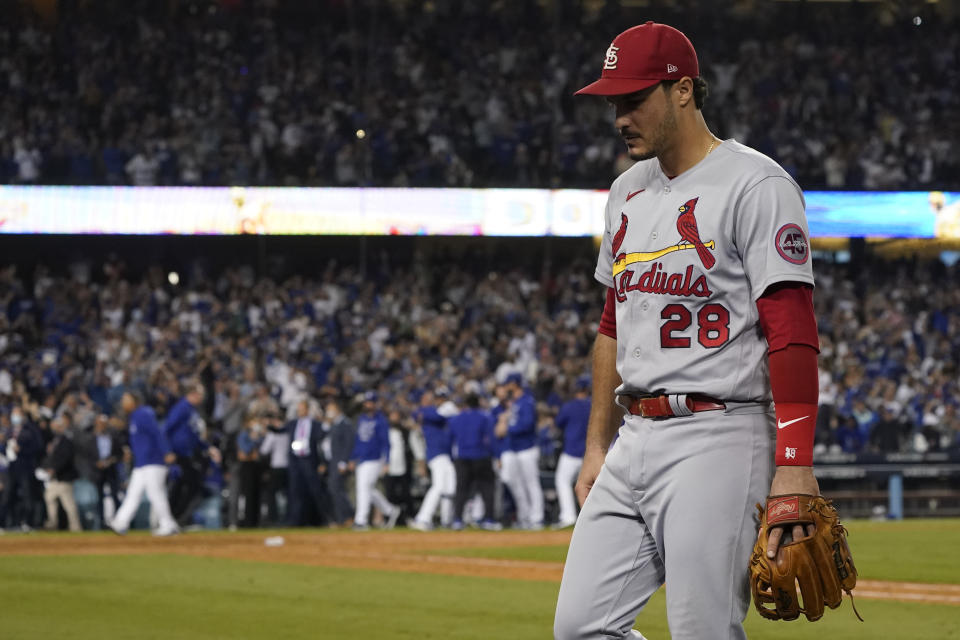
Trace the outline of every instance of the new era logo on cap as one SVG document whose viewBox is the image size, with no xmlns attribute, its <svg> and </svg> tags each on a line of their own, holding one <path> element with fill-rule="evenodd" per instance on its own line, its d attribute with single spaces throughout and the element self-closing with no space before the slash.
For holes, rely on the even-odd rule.
<svg viewBox="0 0 960 640">
<path fill-rule="evenodd" d="M 693 46 L 683 33 L 667 25 L 649 22 L 629 29 L 618 35 L 607 49 L 600 79 L 576 92 L 578 94 L 607 95 L 623 95 L 643 90 L 663 80 L 675 80 L 682 76 L 699 77 L 699 68 L 696 53 Z"/>
</svg>

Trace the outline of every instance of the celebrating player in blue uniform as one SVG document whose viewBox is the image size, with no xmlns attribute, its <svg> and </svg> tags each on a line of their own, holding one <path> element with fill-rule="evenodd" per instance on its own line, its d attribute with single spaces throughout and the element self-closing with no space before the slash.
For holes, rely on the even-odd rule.
<svg viewBox="0 0 960 640">
<path fill-rule="evenodd" d="M 583 377 L 577 380 L 575 397 L 564 404 L 555 419 L 556 428 L 563 434 L 563 449 L 558 461 L 555 476 L 555 484 L 560 510 L 557 528 L 564 528 L 575 524 L 577 513 L 573 486 L 581 468 L 585 449 L 585 442 L 591 404 L 589 390 L 591 382 L 589 378 Z"/>
<path fill-rule="evenodd" d="M 154 410 L 145 405 L 137 392 L 128 390 L 122 397 L 122 409 L 129 417 L 128 425 L 130 446 L 133 456 L 133 468 L 125 498 L 110 526 L 113 531 L 121 535 L 126 533 L 145 493 L 158 518 L 159 525 L 154 535 L 166 536 L 178 533 L 179 529 L 171 513 L 166 490 L 167 464 L 174 463 L 175 456 L 166 438 L 159 428 Z"/>
</svg>

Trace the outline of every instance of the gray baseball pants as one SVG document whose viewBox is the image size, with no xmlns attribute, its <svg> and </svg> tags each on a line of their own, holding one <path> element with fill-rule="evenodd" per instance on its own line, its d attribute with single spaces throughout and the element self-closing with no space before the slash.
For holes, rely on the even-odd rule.
<svg viewBox="0 0 960 640">
<path fill-rule="evenodd" d="M 665 581 L 668 621 L 673 640 L 732 640 L 746 638 L 742 625 L 750 601 L 746 569 L 756 536 L 755 505 L 766 497 L 774 469 L 775 421 L 770 404 L 727 404 L 727 410 L 700 412 L 690 416 L 658 420 L 628 416 L 586 501 L 573 532 L 557 604 L 554 629 L 556 639 L 643 638 L 632 628 L 637 615 L 655 592 Z"/>
</svg>

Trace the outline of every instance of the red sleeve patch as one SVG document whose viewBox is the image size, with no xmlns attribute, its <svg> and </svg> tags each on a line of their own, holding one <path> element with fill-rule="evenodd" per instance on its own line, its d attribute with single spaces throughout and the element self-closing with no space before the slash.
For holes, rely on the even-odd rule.
<svg viewBox="0 0 960 640">
<path fill-rule="evenodd" d="M 790 263 L 800 265 L 806 263 L 809 258 L 809 244 L 805 234 L 799 225 L 793 223 L 789 223 L 781 227 L 776 234 L 775 242 L 777 250 L 780 256 Z"/>
</svg>

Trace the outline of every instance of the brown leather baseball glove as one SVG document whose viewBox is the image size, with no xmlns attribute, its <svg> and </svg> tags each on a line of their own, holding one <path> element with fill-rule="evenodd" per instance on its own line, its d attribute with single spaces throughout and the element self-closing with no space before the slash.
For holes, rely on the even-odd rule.
<svg viewBox="0 0 960 640">
<path fill-rule="evenodd" d="M 851 590 L 856 586 L 857 574 L 846 539 L 847 532 L 839 520 L 839 516 L 831 502 L 819 496 L 797 494 L 767 497 L 767 510 L 757 504 L 760 515 L 760 532 L 750 561 L 749 576 L 754 603 L 759 613 L 767 619 L 795 620 L 802 612 L 811 622 L 822 618 L 825 604 L 834 609 L 841 604 L 843 590 L 852 598 Z M 807 532 L 812 524 L 816 531 L 802 539 L 786 542 L 780 546 L 774 560 L 767 557 L 769 529 L 775 526 L 801 524 Z M 862 620 L 854 605 L 854 613 Z M 797 584 L 802 598 L 798 598 Z"/>
</svg>

